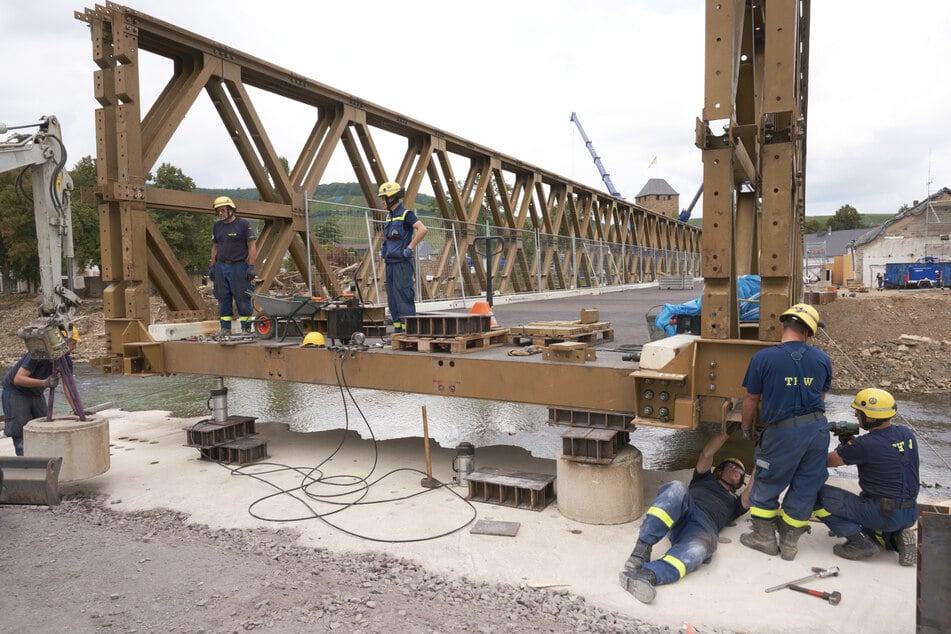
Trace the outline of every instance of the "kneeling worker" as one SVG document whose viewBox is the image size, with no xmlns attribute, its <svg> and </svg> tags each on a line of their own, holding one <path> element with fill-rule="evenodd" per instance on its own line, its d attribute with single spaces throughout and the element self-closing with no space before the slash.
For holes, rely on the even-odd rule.
<svg viewBox="0 0 951 634">
<path fill-rule="evenodd" d="M 885 390 L 869 388 L 858 392 L 851 404 L 861 428 L 870 432 L 863 435 L 839 434 L 840 445 L 828 455 L 828 466 L 857 465 L 861 495 L 856 494 L 826 484 L 820 489 L 815 513 L 836 536 L 848 538 L 846 542 L 836 544 L 832 549 L 836 555 L 851 560 L 865 559 L 880 552 L 880 547 L 897 551 L 899 564 L 910 567 L 916 563 L 915 537 L 911 529 L 917 521 L 918 514 L 916 500 L 919 490 L 919 457 L 916 438 L 909 427 L 890 424 L 897 411 L 896 400 Z"/>
<path fill-rule="evenodd" d="M 641 526 L 636 545 L 618 578 L 623 588 L 644 603 L 650 603 L 655 597 L 655 586 L 675 582 L 704 563 L 708 563 L 717 548 L 719 530 L 745 513 L 749 507 L 749 486 L 738 496 L 736 492 L 743 486 L 746 474 L 743 462 L 732 457 L 719 463 L 711 472 L 714 456 L 728 438 L 729 433 L 721 433 L 711 438 L 702 450 L 689 486 L 678 481 L 669 482 L 661 486 Z M 661 540 L 669 531 L 671 547 L 663 557 L 655 561 L 650 561 L 652 546 Z"/>
</svg>

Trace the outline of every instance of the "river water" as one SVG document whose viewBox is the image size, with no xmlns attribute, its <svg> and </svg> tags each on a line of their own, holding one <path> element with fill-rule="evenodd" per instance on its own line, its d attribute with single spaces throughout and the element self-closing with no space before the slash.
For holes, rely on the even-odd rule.
<svg viewBox="0 0 951 634">
<path fill-rule="evenodd" d="M 547 408 L 540 406 L 358 389 L 349 390 L 338 387 L 246 379 L 226 378 L 229 414 L 256 417 L 258 422 L 284 422 L 294 431 L 305 432 L 350 428 L 366 439 L 372 436 L 379 440 L 422 436 L 422 405 L 426 406 L 429 436 L 443 447 L 453 447 L 465 440 L 477 447 L 504 445 L 523 447 L 535 457 L 553 459 L 561 446 L 562 427 L 547 425 Z M 106 375 L 84 363 L 76 363 L 76 382 L 85 408 L 106 402 L 127 411 L 162 410 L 183 418 L 212 416 L 207 406 L 214 379 L 201 376 L 142 377 Z M 951 487 L 951 395 L 899 398 L 899 421 L 911 425 L 918 437 L 923 495 L 948 498 Z M 692 468 L 708 434 L 641 427 L 632 433 L 630 441 L 642 451 L 645 468 L 664 471 Z M 852 394 L 830 394 L 826 400 L 829 420 L 855 420 L 850 406 Z M 741 441 L 738 433 L 721 452 L 748 459 L 750 445 Z M 856 477 L 853 466 L 836 469 L 839 477 Z M 56 410 L 62 411 L 66 399 L 59 397 Z M 830 448 L 838 442 L 830 434 Z"/>
</svg>

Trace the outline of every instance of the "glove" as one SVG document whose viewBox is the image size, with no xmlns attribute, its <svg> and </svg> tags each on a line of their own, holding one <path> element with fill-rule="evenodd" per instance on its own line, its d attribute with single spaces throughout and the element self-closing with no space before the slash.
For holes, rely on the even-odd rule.
<svg viewBox="0 0 951 634">
<path fill-rule="evenodd" d="M 413 253 L 412 249 L 408 248 L 407 248 L 403 250 L 403 256 L 408 259 L 412 258 L 413 254 Z"/>
<path fill-rule="evenodd" d="M 745 440 L 752 440 L 753 436 L 753 434 L 752 427 L 748 428 L 742 428 L 742 434 Z"/>
<path fill-rule="evenodd" d="M 59 376 L 54 374 L 44 380 L 45 387 L 49 388 L 54 389 L 58 386 L 59 380 Z"/>
<path fill-rule="evenodd" d="M 839 434 L 838 433 L 837 437 L 841 445 L 842 444 L 846 444 L 852 440 L 855 436 L 855 434 L 847 433 Z"/>
<path fill-rule="evenodd" d="M 215 266 L 211 265 L 209 268 L 207 276 L 212 283 L 214 282 L 215 272 Z"/>
<path fill-rule="evenodd" d="M 249 266 L 246 273 L 246 278 L 248 282 L 252 282 L 255 278 L 256 276 L 255 271 L 253 266 Z"/>
</svg>

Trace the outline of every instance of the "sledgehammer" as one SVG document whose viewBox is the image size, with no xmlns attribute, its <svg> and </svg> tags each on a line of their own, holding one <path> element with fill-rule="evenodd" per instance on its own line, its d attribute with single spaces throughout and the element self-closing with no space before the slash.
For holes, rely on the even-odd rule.
<svg viewBox="0 0 951 634">
<path fill-rule="evenodd" d="M 827 600 L 832 605 L 838 605 L 841 600 L 841 593 L 837 591 L 833 591 L 832 593 L 824 592 L 817 590 L 805 588 L 797 585 L 789 585 L 788 588 L 792 590 L 804 593 Z"/>
</svg>

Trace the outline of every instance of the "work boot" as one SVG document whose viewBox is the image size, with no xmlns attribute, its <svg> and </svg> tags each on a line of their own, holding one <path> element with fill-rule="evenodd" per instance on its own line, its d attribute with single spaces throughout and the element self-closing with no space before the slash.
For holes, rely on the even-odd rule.
<svg viewBox="0 0 951 634">
<path fill-rule="evenodd" d="M 806 532 L 811 532 L 810 526 L 794 527 L 780 519 L 777 524 L 779 536 L 779 548 L 782 559 L 786 561 L 794 561 L 798 551 L 797 543 L 801 535 Z"/>
<path fill-rule="evenodd" d="M 861 560 L 873 556 L 879 552 L 879 547 L 864 533 L 860 531 L 854 535 L 848 536 L 846 542 L 833 545 L 833 551 L 836 555 L 849 560 Z"/>
<path fill-rule="evenodd" d="M 917 555 L 915 533 L 909 528 L 905 528 L 895 534 L 893 539 L 898 552 L 898 560 L 900 565 L 905 566 L 914 566 L 917 562 Z"/>
<path fill-rule="evenodd" d="M 221 328 L 218 334 L 218 337 L 230 337 L 232 333 L 231 329 L 229 328 Z"/>
<path fill-rule="evenodd" d="M 776 527 L 776 522 L 775 518 L 766 518 L 752 517 L 751 522 L 752 532 L 742 534 L 739 539 L 743 545 L 762 552 L 768 555 L 777 555 L 780 551 L 775 533 Z"/>
<path fill-rule="evenodd" d="M 653 571 L 643 568 L 639 568 L 636 572 L 622 571 L 619 575 L 619 579 L 621 586 L 638 600 L 643 603 L 648 604 L 652 602 L 656 595 L 655 584 L 656 586 L 656 577 Z"/>
<path fill-rule="evenodd" d="M 650 561 L 652 545 L 639 539 L 636 544 L 630 556 L 624 565 L 624 569 L 632 573 L 641 568 L 645 563 Z"/>
</svg>

